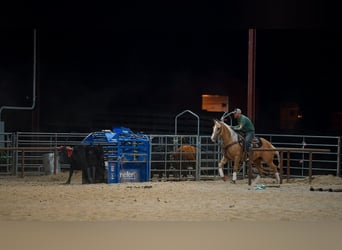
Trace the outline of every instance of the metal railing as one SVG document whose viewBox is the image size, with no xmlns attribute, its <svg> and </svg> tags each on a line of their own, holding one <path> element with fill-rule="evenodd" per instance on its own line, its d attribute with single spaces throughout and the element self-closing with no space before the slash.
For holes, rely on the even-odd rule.
<svg viewBox="0 0 342 250">
<path fill-rule="evenodd" d="M 328 150 L 328 152 L 316 152 L 312 160 L 312 168 L 313 174 L 330 174 L 340 176 L 341 174 L 341 137 L 335 136 L 322 136 L 302 135 L 260 134 L 258 135 L 267 139 L 276 147 L 289 148 L 314 149 L 319 149 Z M 291 176 L 297 176 L 299 177 L 308 176 L 309 166 L 309 154 L 304 151 L 291 153 L 291 155 L 285 156 L 284 160 L 288 161 L 291 169 Z"/>
<path fill-rule="evenodd" d="M 175 179 L 175 170 L 187 177 L 176 177 L 179 179 L 190 179 L 195 180 L 204 179 L 219 178 L 217 166 L 222 156 L 222 150 L 220 145 L 212 143 L 209 135 L 161 135 L 148 135 L 150 139 L 150 162 L 151 180 L 161 179 Z M 43 163 L 43 155 L 49 152 L 54 153 L 54 148 L 62 145 L 69 146 L 73 146 L 81 143 L 81 142 L 89 133 L 42 133 L 19 132 L 15 133 L 7 133 L 1 134 L 0 167 L 0 175 L 17 175 L 21 173 L 23 163 L 25 166 L 25 174 L 30 175 L 41 175 L 45 174 Z M 309 175 L 309 164 L 311 160 L 311 170 L 313 175 L 318 175 L 329 174 L 337 176 L 341 176 L 341 138 L 337 136 L 284 135 L 280 134 L 257 134 L 257 136 L 265 138 L 278 148 L 319 149 L 328 149 L 328 152 L 318 152 L 313 155 L 310 161 L 309 154 L 304 152 L 293 152 L 290 154 L 284 154 L 283 159 L 283 166 L 289 165 L 290 177 L 304 177 Z M 178 147 L 184 144 L 189 144 L 196 147 L 196 161 L 192 161 L 182 162 L 171 157 Z M 230 161 L 223 169 L 229 175 L 232 170 L 232 165 Z M 23 147 L 27 148 L 23 159 L 22 150 L 9 150 L 10 147 L 22 148 Z M 50 151 L 33 149 L 42 147 L 49 148 L 52 150 Z M 69 166 L 61 164 L 61 169 L 68 169 Z M 241 176 L 246 178 L 246 172 L 242 171 Z"/>
</svg>

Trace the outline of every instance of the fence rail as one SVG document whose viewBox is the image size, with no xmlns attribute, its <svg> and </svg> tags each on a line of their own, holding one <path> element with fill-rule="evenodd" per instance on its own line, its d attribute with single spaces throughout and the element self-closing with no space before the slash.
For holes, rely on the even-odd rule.
<svg viewBox="0 0 342 250">
<path fill-rule="evenodd" d="M 330 150 L 329 149 L 305 148 L 283 148 L 277 147 L 279 148 L 270 148 L 266 149 L 253 148 L 250 150 L 255 151 L 278 151 L 280 155 L 279 164 L 280 174 L 281 180 L 280 178 L 280 183 L 282 183 L 283 177 L 283 165 L 284 153 L 288 154 L 287 155 L 286 168 L 287 183 L 289 181 L 290 173 L 290 154 L 293 153 L 299 152 L 300 153 L 307 153 L 309 154 L 309 158 L 308 162 L 309 164 L 308 168 L 309 176 L 309 183 L 311 183 L 312 177 L 312 169 L 313 153 L 323 153 L 330 152 Z M 248 184 L 251 185 L 252 173 L 252 165 L 251 158 L 248 163 L 248 169 L 249 167 L 248 176 Z"/>
<path fill-rule="evenodd" d="M 25 166 L 26 152 L 30 153 L 33 152 L 43 152 L 41 151 L 52 152 L 54 155 L 54 162 L 53 173 L 56 174 L 58 162 L 58 149 L 57 147 L 53 148 L 49 147 L 0 147 L 0 152 L 6 151 L 10 151 L 21 152 L 21 168 L 20 166 L 21 177 L 24 177 L 25 173 Z"/>
<path fill-rule="evenodd" d="M 154 134 L 148 135 L 150 139 L 150 176 L 152 181 L 159 180 L 189 179 L 194 180 L 219 178 L 217 166 L 222 156 L 222 150 L 220 144 L 216 144 L 212 143 L 209 135 L 171 135 Z M 257 134 L 257 136 L 266 138 L 278 149 L 284 149 L 282 157 L 282 164 L 286 165 L 287 170 L 286 173 L 287 177 L 305 177 L 314 174 L 329 174 L 341 176 L 341 138 L 332 136 L 289 135 L 269 134 Z M 22 174 L 23 168 L 25 168 L 24 173 L 28 175 L 40 175 L 45 174 L 43 163 L 43 155 L 49 152 L 54 153 L 56 147 L 63 145 L 68 146 L 78 145 L 89 133 L 43 133 L 18 132 L 0 134 L 0 175 L 15 175 Z M 172 155 L 178 147 L 185 144 L 189 144 L 196 147 L 196 160 L 186 162 L 174 159 L 172 159 Z M 229 175 L 232 171 L 232 162 L 229 162 L 223 169 Z M 247 177 L 246 173 L 242 167 L 239 172 L 239 176 L 243 178 Z M 61 169 L 68 169 L 70 166 L 61 164 Z M 286 152 L 286 148 L 291 149 L 291 152 Z M 312 156 L 308 151 L 315 152 Z M 25 149 L 24 153 L 21 148 Z"/>
</svg>

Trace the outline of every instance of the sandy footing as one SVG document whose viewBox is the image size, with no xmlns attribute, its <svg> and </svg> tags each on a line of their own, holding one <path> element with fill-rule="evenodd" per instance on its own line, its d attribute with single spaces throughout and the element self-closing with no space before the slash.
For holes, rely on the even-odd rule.
<svg viewBox="0 0 342 250">
<path fill-rule="evenodd" d="M 236 185 L 220 180 L 209 181 L 155 182 L 107 184 L 81 184 L 81 174 L 76 172 L 71 185 L 65 185 L 68 173 L 61 173 L 57 175 L 17 177 L 0 177 L 0 233 L 5 249 L 16 249 L 8 246 L 21 245 L 33 239 L 41 242 L 42 249 L 51 249 L 79 243 L 82 249 L 98 244 L 99 248 L 113 244 L 135 248 L 152 249 L 161 244 L 167 249 L 181 248 L 185 246 L 195 249 L 214 248 L 227 249 L 235 244 L 248 248 L 260 244 L 266 244 L 259 249 L 270 249 L 271 244 L 281 243 L 284 249 L 289 249 L 293 240 L 303 245 L 300 249 L 340 249 L 339 238 L 342 227 L 342 187 L 342 178 L 333 176 L 314 176 L 310 185 L 308 178 L 285 180 L 280 187 L 274 187 L 274 178 L 261 178 L 262 189 L 248 185 L 248 179 L 238 180 Z M 320 189 L 324 191 L 310 191 L 311 187 Z M 16 241 L 19 235 L 23 240 Z"/>
</svg>

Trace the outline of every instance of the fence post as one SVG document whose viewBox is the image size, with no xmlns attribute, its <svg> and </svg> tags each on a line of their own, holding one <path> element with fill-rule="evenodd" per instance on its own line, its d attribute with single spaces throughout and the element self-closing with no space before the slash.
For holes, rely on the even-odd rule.
<svg viewBox="0 0 342 250">
<path fill-rule="evenodd" d="M 55 147 L 54 152 L 54 175 L 56 175 L 57 171 L 57 167 L 58 161 L 57 163 L 58 158 L 57 160 L 58 154 L 57 147 Z"/>
<path fill-rule="evenodd" d="M 311 184 L 312 178 L 312 153 L 310 150 L 309 155 L 309 184 Z"/>
<path fill-rule="evenodd" d="M 249 157 L 248 164 L 248 185 L 251 185 L 252 183 L 251 178 L 252 180 L 252 165 L 253 157 L 252 152 L 253 154 L 252 148 L 250 148 L 248 153 Z"/>
<path fill-rule="evenodd" d="M 280 184 L 282 184 L 283 180 L 283 150 L 282 152 L 281 150 L 279 155 L 280 155 L 279 159 L 280 157 L 279 161 L 280 177 Z"/>
<path fill-rule="evenodd" d="M 21 170 L 21 178 L 24 178 L 24 165 L 25 153 L 24 149 L 20 150 L 22 151 L 22 155 Z"/>
</svg>

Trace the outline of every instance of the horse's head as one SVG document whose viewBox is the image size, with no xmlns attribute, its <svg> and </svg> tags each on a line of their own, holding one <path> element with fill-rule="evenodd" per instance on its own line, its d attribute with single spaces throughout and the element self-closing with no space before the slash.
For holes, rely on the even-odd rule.
<svg viewBox="0 0 342 250">
<path fill-rule="evenodd" d="M 212 142 L 216 142 L 216 140 L 220 135 L 224 141 L 224 143 L 229 143 L 232 141 L 236 141 L 238 140 L 237 136 L 238 136 L 236 132 L 228 125 L 222 121 L 215 119 L 214 120 L 214 124 L 212 133 L 211 138 Z"/>
<path fill-rule="evenodd" d="M 215 119 L 214 120 L 213 119 L 214 123 L 212 134 L 211 137 L 212 142 L 216 142 L 216 138 L 217 139 L 220 134 L 221 136 L 222 131 L 222 127 L 223 125 L 219 120 Z"/>
</svg>

